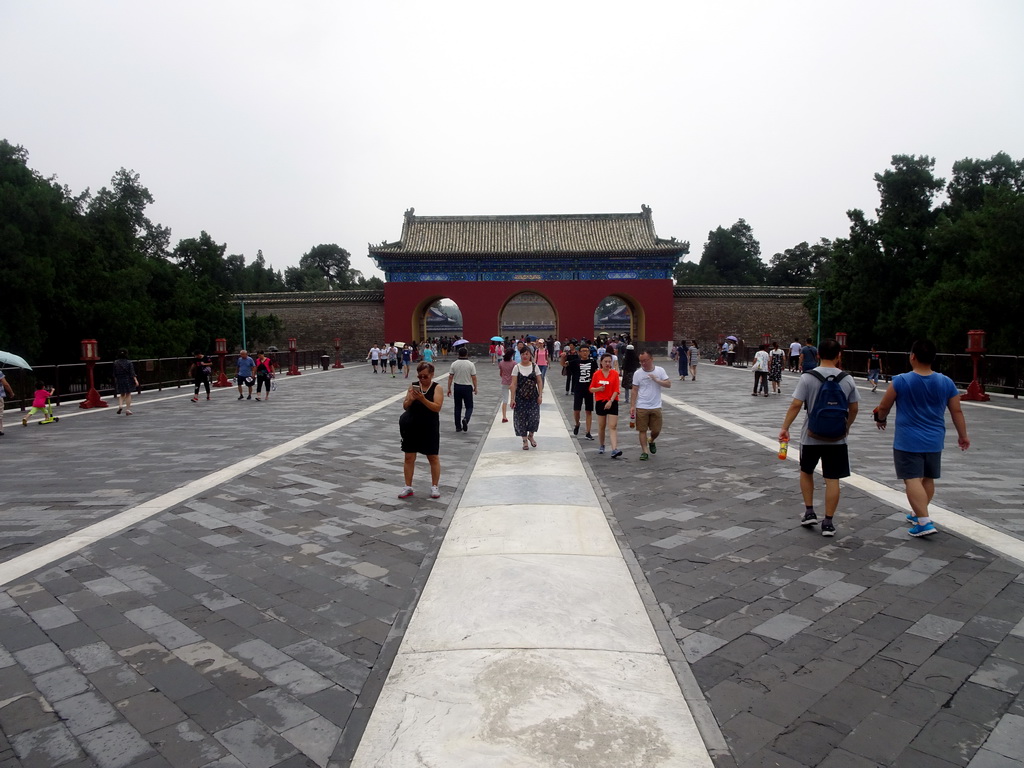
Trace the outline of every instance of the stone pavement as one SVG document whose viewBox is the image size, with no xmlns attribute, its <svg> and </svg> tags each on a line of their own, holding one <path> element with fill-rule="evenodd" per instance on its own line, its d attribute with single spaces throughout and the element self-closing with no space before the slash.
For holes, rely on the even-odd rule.
<svg viewBox="0 0 1024 768">
<path fill-rule="evenodd" d="M 482 360 L 478 410 L 468 434 L 442 433 L 443 498 L 430 501 L 422 462 L 411 501 L 394 498 L 402 475 L 396 427 L 405 380 L 370 374 L 366 366 L 285 379 L 269 403 L 237 402 L 232 389 L 193 405 L 186 392 L 143 395 L 132 417 L 88 412 L 48 426 L 10 427 L 1 441 L 0 566 L 99 520 L 140 509 L 180 487 L 197 493 L 70 554 L 8 580 L 0 595 L 0 766 L 67 765 L 127 766 L 346 766 L 355 750 L 460 495 L 469 480 L 498 399 L 497 374 Z M 1021 766 L 1024 713 L 1024 582 L 1021 565 L 946 531 L 923 541 L 907 538 L 900 510 L 856 488 L 845 488 L 834 540 L 794 525 L 800 503 L 794 462 L 780 462 L 766 449 L 670 405 L 658 454 L 641 465 L 625 422 L 619 430 L 626 460 L 612 461 L 580 443 L 603 504 L 684 690 L 698 712 L 703 692 L 716 720 L 697 718 L 719 766 Z M 966 406 L 973 447 L 966 455 L 948 453 L 936 501 L 1019 538 L 1023 476 L 1020 403 L 999 399 L 991 407 Z M 675 382 L 667 395 L 773 438 L 789 398 L 750 398 L 751 373 L 701 364 L 697 382 Z M 896 488 L 887 453 L 892 441 L 862 417 L 851 440 L 854 470 Z M 287 453 L 267 449 L 299 439 Z"/>
</svg>

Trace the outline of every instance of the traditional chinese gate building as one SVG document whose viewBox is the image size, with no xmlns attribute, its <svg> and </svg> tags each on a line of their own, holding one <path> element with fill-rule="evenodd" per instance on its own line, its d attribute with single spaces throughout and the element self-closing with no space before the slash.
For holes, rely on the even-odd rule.
<svg viewBox="0 0 1024 768">
<path fill-rule="evenodd" d="M 426 338 L 425 323 L 428 308 L 440 298 L 456 302 L 462 314 L 464 337 L 480 344 L 499 332 L 503 310 L 512 299 L 527 292 L 543 297 L 554 311 L 556 338 L 594 336 L 596 307 L 609 295 L 624 301 L 632 317 L 632 337 L 641 342 L 669 341 L 673 335 L 673 270 L 685 250 L 685 243 L 656 236 L 650 207 L 643 206 L 640 213 L 608 214 L 497 216 L 416 216 L 412 208 L 406 212 L 400 241 L 369 247 L 369 254 L 386 276 L 384 338 L 410 341 Z"/>
</svg>

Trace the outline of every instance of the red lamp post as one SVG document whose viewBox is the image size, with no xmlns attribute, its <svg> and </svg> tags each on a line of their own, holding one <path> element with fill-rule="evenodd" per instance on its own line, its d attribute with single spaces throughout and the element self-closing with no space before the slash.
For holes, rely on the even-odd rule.
<svg viewBox="0 0 1024 768">
<path fill-rule="evenodd" d="M 287 376 L 302 375 L 297 366 L 297 339 L 293 337 L 288 339 L 288 345 L 291 361 L 290 367 L 286 374 Z"/>
<path fill-rule="evenodd" d="M 334 337 L 334 346 L 336 353 L 336 362 L 332 367 L 336 369 L 345 368 L 341 361 L 340 355 L 341 341 L 340 337 Z"/>
<path fill-rule="evenodd" d="M 88 389 L 86 397 L 79 405 L 80 408 L 99 408 L 108 407 L 107 403 L 102 400 L 94 385 L 94 365 L 100 359 L 98 355 L 98 345 L 95 339 L 81 340 L 81 360 L 86 363 L 88 384 Z"/>
<path fill-rule="evenodd" d="M 765 348 L 769 347 L 771 343 L 772 333 L 762 333 L 762 343 Z"/>
<path fill-rule="evenodd" d="M 223 338 L 219 338 L 215 340 L 215 350 L 220 359 L 220 371 L 217 380 L 213 386 L 216 387 L 232 387 L 231 383 L 227 378 L 225 372 L 225 360 L 227 352 L 227 341 Z"/>
<path fill-rule="evenodd" d="M 835 339 L 842 349 L 845 349 L 847 345 L 848 334 L 845 332 L 835 332 Z"/>
<path fill-rule="evenodd" d="M 970 330 L 968 334 L 968 345 L 966 351 L 971 355 L 973 364 L 973 378 L 965 394 L 961 396 L 961 400 L 986 402 L 991 398 L 985 393 L 983 385 L 979 382 L 978 371 L 979 360 L 984 353 L 985 332 L 981 330 Z"/>
</svg>

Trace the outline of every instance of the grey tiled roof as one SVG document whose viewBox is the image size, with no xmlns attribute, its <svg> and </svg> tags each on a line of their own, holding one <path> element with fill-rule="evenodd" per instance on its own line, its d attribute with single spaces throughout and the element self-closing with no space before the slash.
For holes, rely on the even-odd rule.
<svg viewBox="0 0 1024 768">
<path fill-rule="evenodd" d="M 741 286 L 719 285 L 676 285 L 673 290 L 673 297 L 679 298 L 803 298 L 812 293 L 815 288 L 808 286 Z"/>
<path fill-rule="evenodd" d="M 303 292 L 279 292 L 235 294 L 231 297 L 230 303 L 237 304 L 244 302 L 263 304 L 320 303 L 379 302 L 384 301 L 384 291 L 380 289 L 368 290 L 311 291 Z"/>
<path fill-rule="evenodd" d="M 641 213 L 595 214 L 472 216 L 415 216 L 412 208 L 406 212 L 401 241 L 369 246 L 370 255 L 390 256 L 413 255 L 479 256 L 513 254 L 587 254 L 616 253 L 629 254 L 678 251 L 684 244 L 673 239 L 658 238 L 655 232 L 650 208 L 643 206 Z"/>
</svg>

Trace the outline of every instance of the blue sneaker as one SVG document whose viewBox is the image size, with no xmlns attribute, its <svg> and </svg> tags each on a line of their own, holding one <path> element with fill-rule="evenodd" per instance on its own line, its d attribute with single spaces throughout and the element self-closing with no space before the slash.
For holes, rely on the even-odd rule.
<svg viewBox="0 0 1024 768">
<path fill-rule="evenodd" d="M 906 514 L 906 520 L 912 525 L 918 525 L 918 517 L 912 514 Z"/>
<path fill-rule="evenodd" d="M 598 454 L 604 454 L 605 452 L 605 447 L 604 445 L 600 445 L 598 449 Z"/>
<path fill-rule="evenodd" d="M 929 522 L 923 525 L 916 524 L 909 529 L 909 534 L 914 537 L 924 537 L 936 533 L 937 530 L 932 522 Z"/>
</svg>

